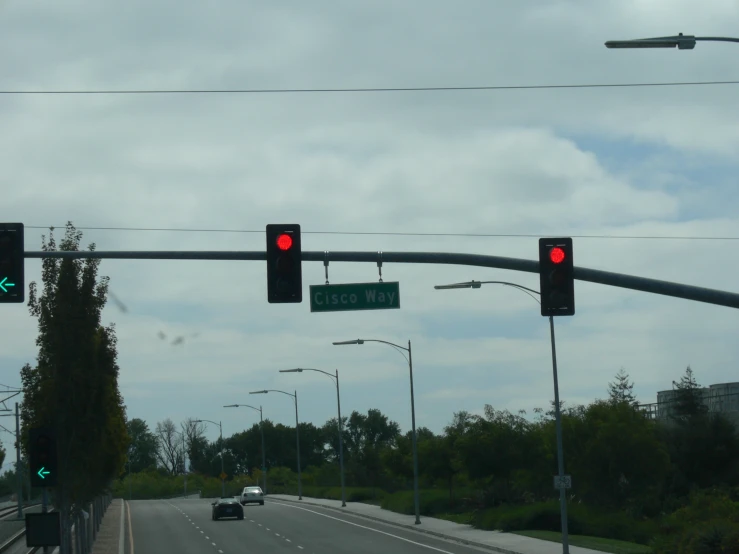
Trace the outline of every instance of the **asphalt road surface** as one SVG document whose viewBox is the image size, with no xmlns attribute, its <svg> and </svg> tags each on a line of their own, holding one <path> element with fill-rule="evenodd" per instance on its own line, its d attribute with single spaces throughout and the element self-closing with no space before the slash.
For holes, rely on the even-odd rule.
<svg viewBox="0 0 739 554">
<path fill-rule="evenodd" d="M 236 554 L 246 552 L 260 554 L 435 554 L 477 554 L 488 551 L 429 536 L 424 534 L 314 506 L 302 506 L 266 499 L 265 506 L 249 505 L 244 507 L 245 520 L 227 519 L 212 521 L 210 499 L 186 499 L 130 501 L 131 528 L 132 541 L 127 540 L 130 554 L 160 554 L 164 552 L 175 554 Z"/>
</svg>

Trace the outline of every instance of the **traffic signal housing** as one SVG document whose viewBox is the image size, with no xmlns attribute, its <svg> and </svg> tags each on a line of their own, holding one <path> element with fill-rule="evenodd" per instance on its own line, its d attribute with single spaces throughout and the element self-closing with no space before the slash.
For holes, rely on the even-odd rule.
<svg viewBox="0 0 739 554">
<path fill-rule="evenodd" d="M 57 485 L 58 479 L 58 458 L 56 434 L 53 429 L 47 428 L 36 428 L 30 430 L 29 437 L 29 466 L 31 487 L 53 487 Z"/>
<path fill-rule="evenodd" d="M 0 223 L 0 303 L 24 303 L 24 225 L 20 223 Z"/>
<path fill-rule="evenodd" d="M 575 314 L 574 274 L 573 249 L 573 243 L 571 238 L 540 238 L 539 243 L 539 263 L 541 312 L 541 316 L 571 316 Z"/>
<path fill-rule="evenodd" d="M 296 224 L 270 224 L 266 225 L 267 255 L 268 303 L 302 303 L 302 255 L 300 225 Z"/>
</svg>

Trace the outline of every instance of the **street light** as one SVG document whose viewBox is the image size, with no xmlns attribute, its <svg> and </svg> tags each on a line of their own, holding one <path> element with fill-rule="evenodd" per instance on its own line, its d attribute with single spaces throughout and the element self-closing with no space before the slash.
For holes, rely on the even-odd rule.
<svg viewBox="0 0 739 554">
<path fill-rule="evenodd" d="M 405 359 L 405 355 L 401 351 L 406 351 L 408 355 L 407 359 L 409 366 L 412 427 L 412 440 L 413 462 L 414 486 L 415 524 L 420 524 L 420 504 L 418 482 L 418 462 L 417 443 L 415 419 L 414 391 L 411 343 L 409 339 L 407 348 L 387 341 L 374 339 L 357 339 L 353 340 L 332 342 L 333 345 L 361 345 L 367 342 L 376 342 L 385 344 L 395 348 Z"/>
<path fill-rule="evenodd" d="M 562 430 L 561 416 L 559 396 L 555 341 L 553 317 L 549 316 L 554 388 L 555 406 L 555 419 L 560 497 L 563 554 L 569 554 L 567 510 L 566 495 L 564 486 L 564 464 Z M 468 288 L 481 288 L 481 284 L 499 284 L 518 289 L 532 297 L 537 303 L 541 301 L 532 294 L 540 295 L 538 291 L 518 284 L 500 281 L 477 281 L 473 281 L 444 285 L 438 285 L 433 288 L 438 290 Z"/>
<path fill-rule="evenodd" d="M 262 407 L 257 408 L 249 405 L 234 404 L 230 405 L 223 406 L 224 408 L 237 407 L 245 407 L 250 408 L 254 410 L 259 411 L 260 415 L 260 428 L 261 432 L 262 454 L 262 464 L 263 486 L 263 492 L 267 495 L 266 474 L 266 468 L 265 445 L 264 435 L 263 418 Z"/>
<path fill-rule="evenodd" d="M 297 464 L 298 474 L 298 494 L 299 500 L 302 500 L 302 478 L 300 458 L 299 426 L 298 411 L 298 406 L 297 391 L 293 394 L 280 390 L 268 389 L 270 390 L 253 391 L 248 394 L 266 394 L 269 392 L 278 392 L 293 397 L 295 405 L 296 429 Z"/>
<path fill-rule="evenodd" d="M 342 507 L 346 507 L 345 494 L 345 479 L 344 470 L 343 447 L 343 425 L 340 406 L 340 399 L 339 378 L 338 371 L 333 375 L 325 371 L 317 369 L 301 368 L 294 368 L 296 369 L 280 370 L 281 373 L 288 373 L 308 371 L 312 371 L 322 373 L 326 375 L 330 378 L 335 381 L 337 394 L 338 419 L 339 441 L 340 476 L 341 482 L 341 495 Z"/>
<path fill-rule="evenodd" d="M 222 486 L 222 496 L 225 497 L 225 481 L 224 474 L 225 476 L 224 468 L 223 449 L 222 426 L 221 422 L 216 422 L 209 420 L 203 419 L 199 419 L 194 421 L 196 423 L 204 423 L 202 422 L 212 423 L 215 425 L 219 425 L 220 433 L 220 440 L 221 448 L 220 452 L 221 462 L 221 468 L 222 470 L 221 474 Z"/>
<path fill-rule="evenodd" d="M 610 49 L 632 49 L 655 48 L 665 48 L 694 49 L 697 41 L 734 42 L 739 43 L 739 38 L 725 37 L 698 37 L 691 35 L 684 35 L 680 32 L 678 36 L 658 37 L 642 39 L 622 40 L 614 40 L 605 42 L 605 46 Z"/>
</svg>

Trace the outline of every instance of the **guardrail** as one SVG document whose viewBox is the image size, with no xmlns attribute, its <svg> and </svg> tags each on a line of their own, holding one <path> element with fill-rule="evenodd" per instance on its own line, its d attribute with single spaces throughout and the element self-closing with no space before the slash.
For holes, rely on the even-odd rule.
<svg viewBox="0 0 739 554">
<path fill-rule="evenodd" d="M 84 515 L 81 511 L 72 523 L 71 529 L 72 541 L 72 549 L 71 554 L 90 554 L 101 524 L 105 512 L 112 501 L 112 495 L 106 494 L 97 497 L 87 506 Z M 25 529 L 22 529 L 0 545 L 0 554 L 7 551 L 18 544 L 25 536 Z M 34 547 L 24 551 L 24 554 L 33 554 L 45 552 L 55 554 L 59 553 L 59 547 Z M 54 507 L 49 506 L 49 512 L 54 511 Z M 13 511 L 18 510 L 14 507 Z"/>
</svg>

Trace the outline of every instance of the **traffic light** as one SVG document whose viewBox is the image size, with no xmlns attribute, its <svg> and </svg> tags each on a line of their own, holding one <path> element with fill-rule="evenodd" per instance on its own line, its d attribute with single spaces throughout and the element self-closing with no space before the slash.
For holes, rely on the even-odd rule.
<svg viewBox="0 0 739 554">
<path fill-rule="evenodd" d="M 24 303 L 24 225 L 20 223 L 0 223 L 0 303 Z"/>
<path fill-rule="evenodd" d="M 302 303 L 302 262 L 300 224 L 269 224 L 266 227 L 267 255 L 268 303 Z"/>
<path fill-rule="evenodd" d="M 51 429 L 47 428 L 36 428 L 30 430 L 29 437 L 29 453 L 30 479 L 32 487 L 52 487 L 57 485 L 58 475 L 57 444 L 55 432 Z"/>
<path fill-rule="evenodd" d="M 540 238 L 539 243 L 539 266 L 540 280 L 541 316 L 571 316 L 575 313 L 573 247 L 572 238 Z"/>
</svg>

